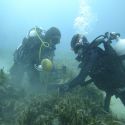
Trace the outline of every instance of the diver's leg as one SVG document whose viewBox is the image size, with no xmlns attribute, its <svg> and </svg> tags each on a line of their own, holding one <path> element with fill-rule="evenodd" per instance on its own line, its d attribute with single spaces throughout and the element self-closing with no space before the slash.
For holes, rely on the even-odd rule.
<svg viewBox="0 0 125 125">
<path fill-rule="evenodd" d="M 24 70 L 23 66 L 20 64 L 15 64 L 17 63 L 13 64 L 13 65 L 10 70 L 10 74 L 12 83 L 16 84 L 18 84 L 16 83 L 21 84 L 24 74 L 25 71 Z"/>
<path fill-rule="evenodd" d="M 105 109 L 108 113 L 109 111 L 110 102 L 112 94 L 108 93 L 106 93 L 106 96 L 104 102 L 104 111 Z"/>
</svg>

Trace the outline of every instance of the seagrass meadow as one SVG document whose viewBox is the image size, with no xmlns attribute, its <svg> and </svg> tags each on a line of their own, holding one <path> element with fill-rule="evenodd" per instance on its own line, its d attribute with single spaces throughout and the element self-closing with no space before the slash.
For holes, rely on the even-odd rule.
<svg viewBox="0 0 125 125">
<path fill-rule="evenodd" d="M 30 94 L 23 89 L 19 89 L 18 87 L 14 87 L 12 83 L 9 80 L 9 75 L 5 73 L 3 69 L 1 69 L 0 72 L 0 124 L 3 125 L 124 125 L 125 121 L 116 117 L 112 116 L 112 113 L 108 113 L 103 110 L 103 95 L 94 85 L 90 85 L 82 88 L 80 86 L 76 88 L 71 92 L 68 92 L 62 95 L 59 94 L 58 90 L 55 90 L 50 92 L 42 93 L 42 92 L 38 94 L 34 93 Z"/>
</svg>

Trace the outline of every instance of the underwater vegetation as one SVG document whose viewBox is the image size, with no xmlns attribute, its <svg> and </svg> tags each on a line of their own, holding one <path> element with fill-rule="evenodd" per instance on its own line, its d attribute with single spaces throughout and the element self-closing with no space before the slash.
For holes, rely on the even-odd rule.
<svg viewBox="0 0 125 125">
<path fill-rule="evenodd" d="M 7 82 L 7 76 L 4 71 L 4 69 L 0 69 L 0 85 L 6 84 L 4 83 Z"/>
<path fill-rule="evenodd" d="M 65 93 L 64 95 L 60 95 L 57 90 L 47 93 L 43 93 L 27 95 L 27 92 L 20 88 L 20 89 L 13 86 L 12 81 L 10 83 L 9 75 L 4 72 L 4 69 L 1 69 L 0 72 L 0 125 L 124 125 L 125 121 L 118 120 L 118 118 L 114 117 L 113 117 L 111 113 L 108 113 L 103 110 L 103 94 L 92 84 L 88 86 L 83 88 L 79 87 L 75 88 L 72 92 Z M 61 79 L 65 81 L 68 78 L 72 78 L 74 74 L 73 72 L 69 70 L 67 75 Z M 50 81 L 47 82 L 48 86 Z"/>
<path fill-rule="evenodd" d="M 4 69 L 0 69 L 0 125 L 14 125 L 14 121 L 15 123 L 14 119 L 16 118 L 16 113 L 17 113 L 16 108 L 17 100 L 18 102 L 20 98 L 23 98 L 22 90 L 18 90 L 17 88 L 14 88 L 10 82 L 8 74 L 7 75 L 4 71 Z"/>
<path fill-rule="evenodd" d="M 19 125 L 121 125 L 125 124 L 123 123 L 116 118 L 113 118 L 112 115 L 104 111 L 102 106 L 103 100 L 103 96 L 99 91 L 98 93 L 97 89 L 92 86 L 90 86 L 86 88 L 78 88 L 73 91 L 73 93 L 68 93 L 63 96 L 58 96 L 58 94 L 50 95 L 35 96 L 27 106 L 22 112 L 19 117 L 17 123 Z"/>
</svg>

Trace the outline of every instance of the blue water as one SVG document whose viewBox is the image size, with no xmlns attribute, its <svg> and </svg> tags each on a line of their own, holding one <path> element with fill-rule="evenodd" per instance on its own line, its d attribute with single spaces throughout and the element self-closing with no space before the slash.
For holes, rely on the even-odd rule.
<svg viewBox="0 0 125 125">
<path fill-rule="evenodd" d="M 70 51 L 70 41 L 73 35 L 77 32 L 79 32 L 79 28 L 74 28 L 74 21 L 78 16 L 79 18 L 81 1 L 85 3 L 85 5 L 89 7 L 89 12 L 91 16 L 87 18 L 90 18 L 85 22 L 90 21 L 90 23 L 88 23 L 89 29 L 87 29 L 86 34 L 89 40 L 92 41 L 95 37 L 108 31 L 113 31 L 121 33 L 121 37 L 125 38 L 125 30 L 124 26 L 125 20 L 124 13 L 125 15 L 125 8 L 124 10 L 125 1 L 123 0 L 87 0 L 89 1 L 81 0 L 0 0 L 0 33 L 0 49 L 3 53 L 7 53 L 10 50 L 12 53 L 16 47 L 22 42 L 23 37 L 27 34 L 28 30 L 36 25 L 44 28 L 45 30 L 51 27 L 51 26 L 55 26 L 59 28 L 61 32 L 62 36 L 60 45 L 57 46 L 57 50 L 66 51 Z M 86 19 L 87 15 L 87 14 L 83 12 L 85 14 L 84 16 Z M 0 57 L 0 63 L 3 59 L 4 58 L 1 59 Z M 81 26 L 82 29 L 84 29 L 84 26 Z"/>
<path fill-rule="evenodd" d="M 67 59 L 73 59 L 74 62 L 74 56 L 73 58 L 69 58 L 69 55 L 73 54 L 70 49 L 70 41 L 72 37 L 75 33 L 81 33 L 85 34 L 88 38 L 90 42 L 96 37 L 99 35 L 103 34 L 108 31 L 111 32 L 113 31 L 118 32 L 121 34 L 121 38 L 125 38 L 125 16 L 124 18 L 125 12 L 125 0 L 0 0 L 0 68 L 3 67 L 8 70 L 11 66 L 13 62 L 13 53 L 19 44 L 21 44 L 22 40 L 26 35 L 31 28 L 37 25 L 38 26 L 42 27 L 46 30 L 53 26 L 58 27 L 60 30 L 62 35 L 61 42 L 57 47 L 56 53 L 56 57 L 60 57 L 61 59 L 63 56 L 64 63 L 72 63 L 71 66 L 77 67 L 73 62 L 69 62 L 69 60 Z M 123 109 L 119 104 L 117 106 L 113 106 L 113 107 L 116 111 L 117 108 L 117 112 Z M 78 20 L 77 24 L 75 27 L 75 22 L 77 18 Z M 83 7 L 82 3 L 84 3 Z"/>
</svg>

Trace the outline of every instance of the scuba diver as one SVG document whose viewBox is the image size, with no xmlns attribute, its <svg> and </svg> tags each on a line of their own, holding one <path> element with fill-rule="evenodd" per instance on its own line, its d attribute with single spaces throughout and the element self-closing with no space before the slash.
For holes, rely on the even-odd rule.
<svg viewBox="0 0 125 125">
<path fill-rule="evenodd" d="M 116 51 L 112 48 L 111 43 L 113 40 L 117 40 L 120 36 L 120 34 L 116 33 L 108 33 L 108 32 L 104 34 L 106 35 L 101 35 L 94 40 L 90 43 L 88 41 L 86 37 L 79 34 L 74 35 L 71 41 L 71 47 L 75 54 L 77 54 L 76 60 L 80 62 L 79 67 L 81 70 L 77 77 L 71 81 L 60 86 L 60 92 L 70 91 L 71 90 L 78 85 L 84 86 L 88 84 L 93 82 L 97 87 L 98 88 L 106 92 L 106 95 L 104 105 L 104 109 L 107 111 L 109 111 L 109 107 L 111 98 L 113 95 L 120 98 L 123 104 L 125 105 L 125 68 L 123 67 L 121 58 L 117 55 Z M 86 81 L 85 81 L 87 76 L 90 76 L 91 78 L 90 80 Z M 100 48 L 99 46 L 101 43 L 104 47 L 104 49 Z"/>
<path fill-rule="evenodd" d="M 37 71 L 37 67 L 41 66 L 41 62 L 46 66 L 46 65 L 51 66 L 49 67 L 51 70 L 52 66 L 51 65 L 53 61 L 53 57 L 55 56 L 56 45 L 60 43 L 61 34 L 58 28 L 54 27 L 52 27 L 45 32 L 45 31 L 38 27 L 34 27 L 29 31 L 28 36 L 23 39 L 22 44 L 19 48 L 18 47 L 14 53 L 14 63 L 10 70 L 10 72 L 11 78 L 14 83 L 21 83 L 25 73 L 26 73 L 28 77 L 29 83 L 34 84 L 39 84 L 40 82 L 40 73 L 41 72 Z M 43 60 L 45 61 L 41 61 L 42 60 Z M 47 61 L 47 64 L 46 63 Z"/>
</svg>

